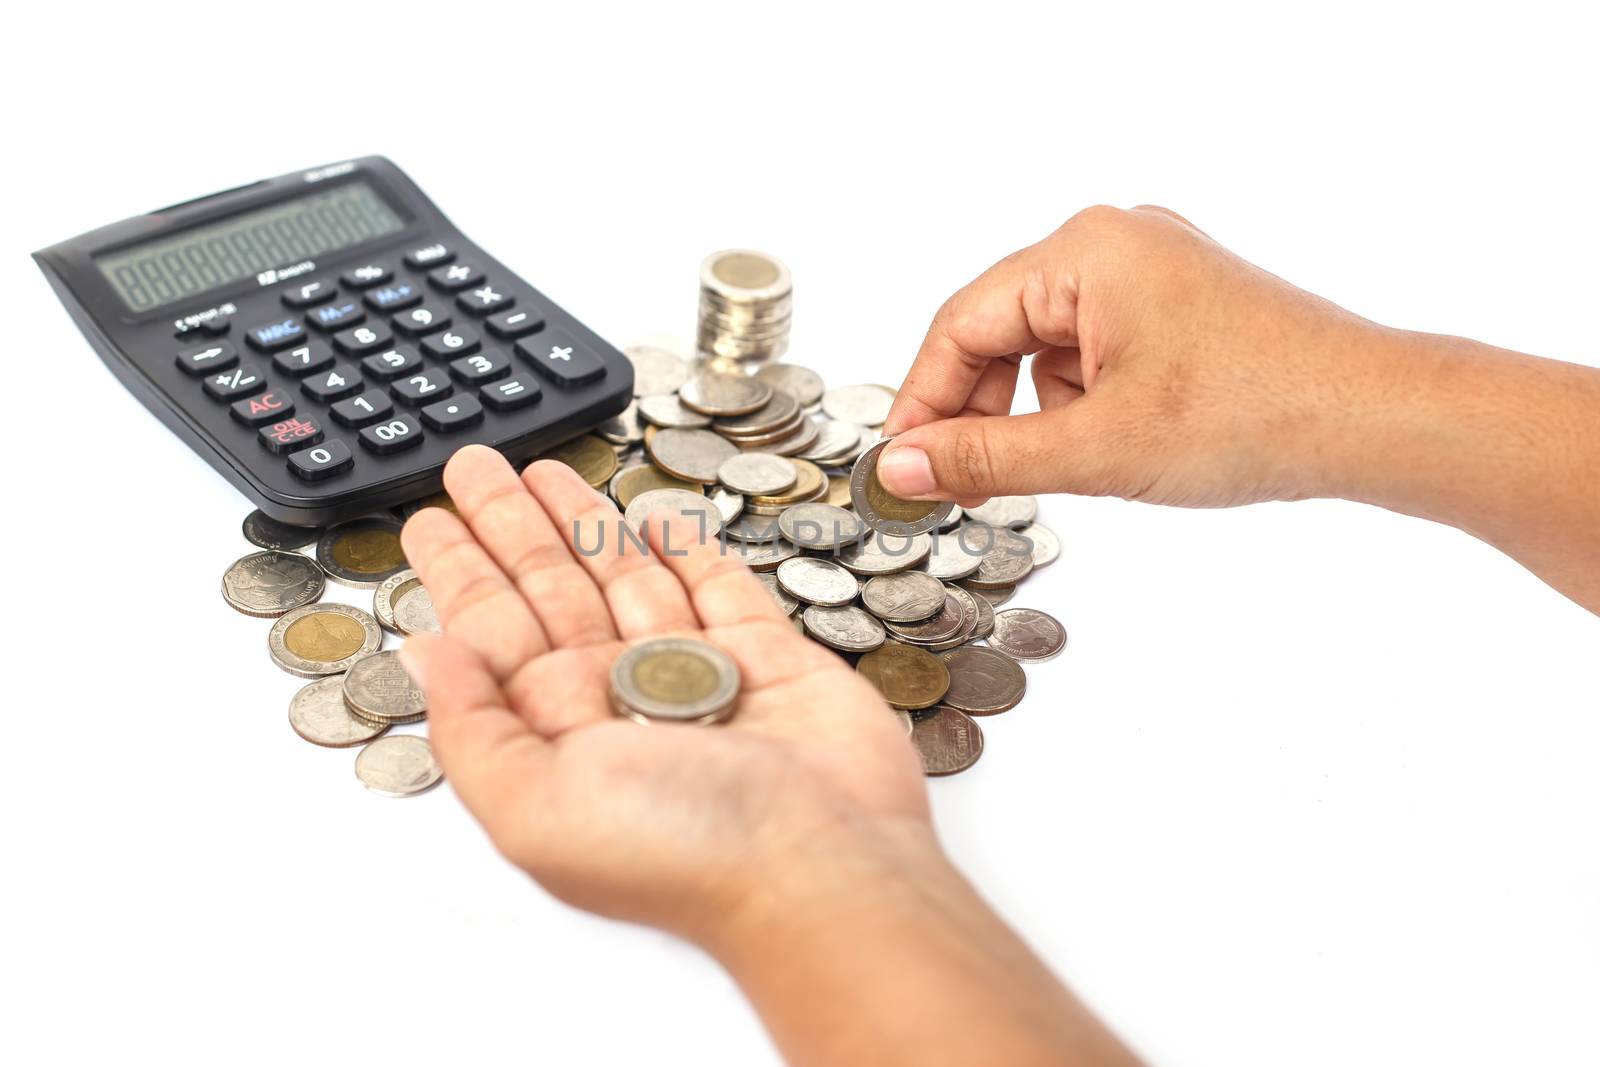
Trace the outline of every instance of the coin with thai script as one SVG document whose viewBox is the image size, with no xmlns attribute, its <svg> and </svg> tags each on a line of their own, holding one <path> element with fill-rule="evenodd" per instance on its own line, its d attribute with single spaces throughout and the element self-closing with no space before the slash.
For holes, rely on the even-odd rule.
<svg viewBox="0 0 1600 1067">
<path fill-rule="evenodd" d="M 258 509 L 247 515 L 242 524 L 242 535 L 253 544 L 265 549 L 288 551 L 305 547 L 315 542 L 322 532 L 320 527 L 299 526 L 281 522 L 266 515 Z"/>
<path fill-rule="evenodd" d="M 298 553 L 269 550 L 250 554 L 233 563 L 222 576 L 221 588 L 225 601 L 238 612 L 255 617 L 267 618 L 280 616 L 294 609 L 318 601 L 325 589 L 324 573 L 316 562 Z"/>
<path fill-rule="evenodd" d="M 636 529 L 640 529 L 647 518 L 652 514 L 681 515 L 690 519 L 690 531 L 696 539 L 710 540 L 715 538 L 722 528 L 722 516 L 714 503 L 700 494 L 678 489 L 663 488 L 645 491 L 634 497 L 625 510 L 625 520 Z"/>
<path fill-rule="evenodd" d="M 1056 562 L 1061 552 L 1061 545 L 1058 537 L 1053 531 L 1036 521 L 1020 528 L 1017 533 L 1026 539 L 1033 545 L 1032 556 L 1034 570 Z"/>
<path fill-rule="evenodd" d="M 344 674 L 343 696 L 351 711 L 361 718 L 377 723 L 400 724 L 420 721 L 426 717 L 427 703 L 425 692 L 414 683 L 401 664 L 396 651 L 380 651 L 359 660 Z"/>
<path fill-rule="evenodd" d="M 826 560 L 808 557 L 797 557 L 782 562 L 776 569 L 776 578 L 783 590 L 798 599 L 808 603 L 826 606 L 838 606 L 849 604 L 857 595 L 858 587 L 855 579 L 848 571 L 836 564 Z"/>
<path fill-rule="evenodd" d="M 881 646 L 886 638 L 884 625 L 864 609 L 853 605 L 834 607 L 814 605 L 805 608 L 802 614 L 805 632 L 823 644 L 842 652 L 866 652 Z"/>
<path fill-rule="evenodd" d="M 991 535 L 982 542 L 982 547 L 968 541 L 961 529 L 948 533 L 941 532 L 933 536 L 925 567 L 929 574 L 944 581 L 951 581 L 967 577 L 976 572 L 981 564 L 984 551 L 993 544 L 992 528 L 982 527 Z"/>
<path fill-rule="evenodd" d="M 907 623 L 929 618 L 942 610 L 946 600 L 946 589 L 941 581 L 923 572 L 909 570 L 870 578 L 861 589 L 861 598 L 864 606 L 875 615 L 886 622 Z"/>
<path fill-rule="evenodd" d="M 978 611 L 971 593 L 957 587 L 945 586 L 946 600 L 940 612 L 926 620 L 908 623 L 885 623 L 886 629 L 900 640 L 937 651 L 956 646 L 970 639 L 976 626 Z"/>
<path fill-rule="evenodd" d="M 785 538 L 803 548 L 818 550 L 834 550 L 859 540 L 866 531 L 862 521 L 849 511 L 821 502 L 795 504 L 783 511 L 779 518 L 780 528 Z"/>
<path fill-rule="evenodd" d="M 997 527 L 1019 528 L 1033 522 L 1037 513 L 1037 499 L 1032 496 L 1003 496 L 991 498 L 981 505 L 964 509 L 969 518 Z"/>
<path fill-rule="evenodd" d="M 982 730 L 972 718 L 954 707 L 940 705 L 933 714 L 915 718 L 911 739 L 921 759 L 924 772 L 927 776 L 947 776 L 967 770 L 980 758 L 984 746 Z"/>
<path fill-rule="evenodd" d="M 799 549 L 785 540 L 779 539 L 768 543 L 737 541 L 726 541 L 723 548 L 731 554 L 739 555 L 747 566 L 758 573 L 775 571 L 782 563 L 797 556 Z"/>
<path fill-rule="evenodd" d="M 775 390 L 790 394 L 804 406 L 816 403 L 823 397 L 824 381 L 814 370 L 791 363 L 773 363 L 762 367 L 754 374 L 757 379 L 766 383 Z"/>
<path fill-rule="evenodd" d="M 879 457 L 891 439 L 884 439 L 873 445 L 856 461 L 851 474 L 851 494 L 854 510 L 871 529 L 903 537 L 926 532 L 939 526 L 954 507 L 952 502 L 904 500 L 888 492 L 879 481 L 876 468 Z"/>
<path fill-rule="evenodd" d="M 326 530 L 317 543 L 316 560 L 330 578 L 341 584 L 357 588 L 373 588 L 408 566 L 400 541 L 401 522 L 391 518 L 369 517 L 337 525 Z"/>
<path fill-rule="evenodd" d="M 950 686 L 942 699 L 944 703 L 970 714 L 983 715 L 997 714 L 1015 707 L 1021 700 L 1026 690 L 1026 676 L 1021 667 L 1014 659 L 991 648 L 969 645 L 946 651 L 940 654 L 950 673 Z"/>
<path fill-rule="evenodd" d="M 385 580 L 374 592 L 374 615 L 384 629 L 403 634 L 442 632 L 432 600 L 415 571 L 407 569 Z"/>
<path fill-rule="evenodd" d="M 798 478 L 798 472 L 793 462 L 785 457 L 763 452 L 742 452 L 725 459 L 715 472 L 721 483 L 735 492 L 745 495 L 762 495 L 779 493 L 792 487 Z"/>
<path fill-rule="evenodd" d="M 615 474 L 608 486 L 609 493 L 621 508 L 626 509 L 639 494 L 655 489 L 676 489 L 690 492 L 697 495 L 703 495 L 703 488 L 699 483 L 673 477 L 648 462 L 642 462 L 637 465 L 624 467 Z"/>
<path fill-rule="evenodd" d="M 741 682 L 740 671 L 730 655 L 705 642 L 686 638 L 658 638 L 637 643 L 625 649 L 612 664 L 610 682 L 613 705 L 619 714 L 640 722 L 667 722 L 708 724 L 723 721 L 734 713 Z"/>
<path fill-rule="evenodd" d="M 905 537 L 869 532 L 859 540 L 846 546 L 837 557 L 840 564 L 858 576 L 884 575 L 908 570 L 928 561 L 933 542 L 928 533 Z"/>
<path fill-rule="evenodd" d="M 1039 662 L 1053 658 L 1063 650 L 1067 642 L 1067 634 L 1060 622 L 1044 612 L 1027 608 L 1011 608 L 996 613 L 994 633 L 988 639 L 989 646 L 1015 659 L 1030 662 Z"/>
<path fill-rule="evenodd" d="M 745 414 L 759 409 L 770 400 L 773 390 L 767 383 L 745 375 L 705 371 L 691 377 L 679 390 L 679 400 L 685 406 L 707 415 L 716 416 L 732 416 Z"/>
<path fill-rule="evenodd" d="M 978 589 L 1012 587 L 1033 570 L 1033 544 L 1024 537 L 1010 529 L 998 528 L 994 530 L 994 543 L 984 553 L 977 570 L 964 581 L 967 586 Z"/>
<path fill-rule="evenodd" d="M 712 484 L 718 482 L 718 470 L 725 461 L 738 455 L 737 446 L 709 430 L 669 428 L 659 430 L 647 440 L 646 448 L 653 462 L 673 476 L 703 484 Z"/>
<path fill-rule="evenodd" d="M 269 652 L 274 662 L 289 673 L 309 678 L 344 672 L 363 657 L 377 651 L 382 642 L 382 632 L 376 620 L 361 609 L 338 603 L 322 603 L 296 608 L 277 620 L 268 635 Z"/>
<path fill-rule="evenodd" d="M 894 641 L 885 641 L 880 647 L 861 656 L 856 666 L 857 672 L 873 683 L 891 706 L 904 709 L 918 709 L 932 706 L 942 698 L 951 684 L 950 670 L 938 656 L 924 649 Z"/>
<path fill-rule="evenodd" d="M 292 729 L 305 740 L 324 747 L 343 748 L 365 743 L 383 734 L 390 728 L 388 724 L 370 722 L 354 715 L 346 705 L 343 694 L 343 675 L 333 675 L 317 679 L 300 689 L 291 700 L 288 715 Z"/>
<path fill-rule="evenodd" d="M 379 738 L 362 748 L 355 761 L 355 774 L 366 788 L 381 795 L 399 798 L 421 794 L 436 785 L 444 775 L 426 738 L 412 734 L 395 734 Z"/>
</svg>

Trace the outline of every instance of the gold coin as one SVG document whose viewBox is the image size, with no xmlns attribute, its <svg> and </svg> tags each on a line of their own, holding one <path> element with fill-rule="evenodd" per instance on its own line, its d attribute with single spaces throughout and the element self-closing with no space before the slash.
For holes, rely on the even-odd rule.
<svg viewBox="0 0 1600 1067">
<path fill-rule="evenodd" d="M 846 475 L 829 475 L 826 503 L 843 508 L 851 508 L 850 478 Z"/>
<path fill-rule="evenodd" d="M 681 489 L 703 495 L 704 488 L 701 484 L 676 478 L 649 464 L 641 464 L 618 471 L 610 483 L 611 494 L 621 508 L 625 510 L 635 497 L 646 491 L 657 489 Z"/>
<path fill-rule="evenodd" d="M 827 478 L 816 465 L 806 460 L 790 457 L 797 474 L 796 483 L 781 494 L 747 497 L 747 504 L 759 507 L 783 507 L 796 503 L 809 501 L 828 491 Z"/>
<path fill-rule="evenodd" d="M 915 523 L 926 518 L 943 505 L 936 501 L 910 501 L 899 498 L 888 492 L 878 477 L 875 463 L 867 474 L 865 493 L 871 507 L 879 515 L 894 522 Z"/>
<path fill-rule="evenodd" d="M 779 267 L 768 257 L 742 252 L 732 252 L 717 259 L 711 268 L 713 275 L 727 285 L 743 289 L 758 289 L 770 286 L 780 278 Z"/>
<path fill-rule="evenodd" d="M 539 458 L 556 460 L 574 468 L 590 486 L 598 490 L 603 488 L 618 468 L 618 459 L 612 446 L 601 438 L 591 435 L 584 435 L 562 444 L 542 454 Z"/>
<path fill-rule="evenodd" d="M 704 657 L 682 651 L 670 650 L 653 654 L 640 660 L 632 673 L 632 680 L 644 696 L 652 700 L 678 704 L 685 704 L 706 699 L 718 686 L 718 672 Z"/>
<path fill-rule="evenodd" d="M 360 527 L 336 538 L 329 548 L 329 555 L 338 566 L 361 575 L 378 574 L 405 567 L 406 561 L 397 531 L 386 527 Z"/>
<path fill-rule="evenodd" d="M 441 508 L 459 516 L 460 512 L 448 494 L 442 491 L 416 501 L 408 510 L 413 515 L 415 511 L 430 507 L 436 507 Z"/>
<path fill-rule="evenodd" d="M 365 639 L 364 629 L 357 620 L 344 615 L 331 612 L 318 612 L 307 615 L 291 624 L 283 635 L 284 645 L 293 654 L 303 659 L 320 662 L 334 662 L 352 655 L 361 649 Z"/>
<path fill-rule="evenodd" d="M 875 685 L 892 707 L 913 710 L 932 706 L 942 698 L 950 687 L 950 673 L 946 664 L 936 655 L 923 649 L 887 640 L 882 646 L 861 656 L 856 670 Z"/>
</svg>

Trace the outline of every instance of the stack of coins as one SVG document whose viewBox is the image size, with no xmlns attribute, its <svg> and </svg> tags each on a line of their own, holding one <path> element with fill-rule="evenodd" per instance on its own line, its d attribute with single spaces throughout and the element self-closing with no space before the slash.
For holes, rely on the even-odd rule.
<svg viewBox="0 0 1600 1067">
<path fill-rule="evenodd" d="M 786 352 L 792 312 L 792 281 L 788 268 L 775 257 L 749 250 L 723 250 L 708 256 L 701 265 L 700 278 L 698 350 L 704 356 L 758 364 L 777 360 Z"/>
</svg>

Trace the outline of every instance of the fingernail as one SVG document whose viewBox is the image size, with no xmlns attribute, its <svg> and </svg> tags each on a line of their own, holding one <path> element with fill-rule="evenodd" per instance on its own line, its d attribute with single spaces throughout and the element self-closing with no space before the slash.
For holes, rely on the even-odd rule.
<svg viewBox="0 0 1600 1067">
<path fill-rule="evenodd" d="M 921 449 L 909 446 L 886 450 L 879 458 L 877 472 L 879 479 L 889 491 L 903 498 L 915 497 L 934 492 L 937 486 L 928 455 Z"/>
</svg>

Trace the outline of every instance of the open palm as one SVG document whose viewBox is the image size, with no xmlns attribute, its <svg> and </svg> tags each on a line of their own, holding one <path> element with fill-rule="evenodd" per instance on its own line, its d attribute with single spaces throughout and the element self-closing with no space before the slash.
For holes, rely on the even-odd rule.
<svg viewBox="0 0 1600 1067">
<path fill-rule="evenodd" d="M 519 478 L 503 457 L 484 446 L 459 451 L 445 468 L 445 486 L 463 518 L 432 507 L 413 515 L 403 533 L 405 552 L 435 601 L 445 636 L 411 638 L 403 656 L 428 693 L 431 737 L 448 779 L 503 853 L 563 899 L 590 910 L 673 929 L 690 936 L 761 891 L 762 880 L 831 851 L 840 840 L 923 838 L 931 834 L 923 778 L 902 726 L 873 687 L 836 656 L 802 637 L 739 558 L 703 542 L 692 518 L 659 515 L 647 522 L 650 552 L 619 536 L 623 519 L 615 507 L 562 463 L 538 461 Z M 667 635 L 695 636 L 726 650 L 741 668 L 742 690 L 734 719 L 718 727 L 636 723 L 615 717 L 608 700 L 609 667 L 627 641 Z M 575 538 L 588 549 L 603 537 L 601 552 L 575 552 Z"/>
</svg>

